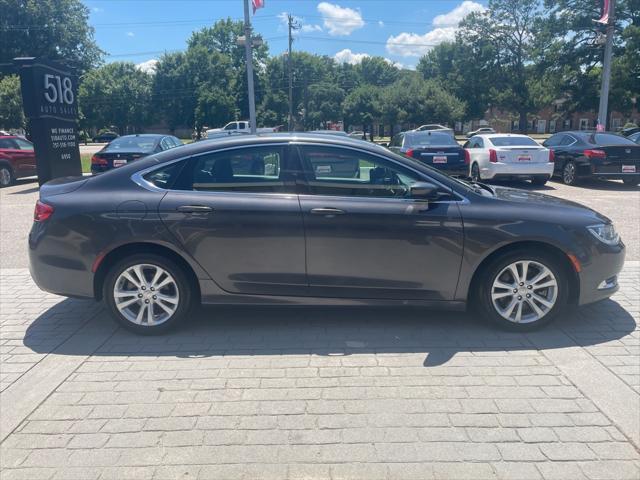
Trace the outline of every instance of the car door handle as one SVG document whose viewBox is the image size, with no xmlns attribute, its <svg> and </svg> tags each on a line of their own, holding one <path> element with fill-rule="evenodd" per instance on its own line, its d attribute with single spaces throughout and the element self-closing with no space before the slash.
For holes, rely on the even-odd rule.
<svg viewBox="0 0 640 480">
<path fill-rule="evenodd" d="M 311 209 L 310 213 L 316 215 L 325 215 L 327 216 L 342 215 L 346 213 L 345 211 L 335 208 L 330 208 L 324 207 L 326 208 L 317 208 Z"/>
<path fill-rule="evenodd" d="M 176 207 L 179 212 L 188 213 L 203 213 L 212 212 L 213 208 L 208 206 L 202 205 L 183 205 L 183 206 Z"/>
</svg>

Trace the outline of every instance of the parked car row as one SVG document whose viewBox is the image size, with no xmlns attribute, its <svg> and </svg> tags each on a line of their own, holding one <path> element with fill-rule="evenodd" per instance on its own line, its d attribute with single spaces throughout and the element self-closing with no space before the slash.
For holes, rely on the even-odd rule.
<svg viewBox="0 0 640 480">
<path fill-rule="evenodd" d="M 91 172 L 94 174 L 102 173 L 113 168 L 118 168 L 130 162 L 147 156 L 156 153 L 183 145 L 183 143 L 176 137 L 168 135 L 150 134 L 137 134 L 118 137 L 109 143 L 99 151 L 94 154 L 91 159 Z"/>
<path fill-rule="evenodd" d="M 461 148 L 450 131 L 438 128 L 424 128 L 396 134 L 388 145 L 389 150 L 415 158 L 421 162 L 455 176 L 471 178 L 474 182 L 494 180 L 530 180 L 534 185 L 541 186 L 556 175 L 567 185 L 573 185 L 586 178 L 614 179 L 621 180 L 627 185 L 640 185 L 640 131 L 628 137 L 609 132 L 581 131 L 569 131 L 555 134 L 541 144 L 527 135 L 474 132 Z"/>
</svg>

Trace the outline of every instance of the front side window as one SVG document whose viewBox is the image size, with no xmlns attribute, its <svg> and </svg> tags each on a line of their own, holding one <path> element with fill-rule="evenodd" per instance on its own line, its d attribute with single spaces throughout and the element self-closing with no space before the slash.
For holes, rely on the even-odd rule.
<svg viewBox="0 0 640 480">
<path fill-rule="evenodd" d="M 192 158 L 173 188 L 181 190 L 210 191 L 236 191 L 260 193 L 277 192 L 285 192 L 283 173 L 284 150 L 280 145 L 271 147 L 258 147 L 237 149 L 206 154 Z"/>
<path fill-rule="evenodd" d="M 413 183 L 421 181 L 419 175 L 392 162 L 357 150 L 327 147 L 303 146 L 300 150 L 310 193 L 318 195 L 369 197 L 405 198 L 409 196 L 409 188 Z"/>
</svg>

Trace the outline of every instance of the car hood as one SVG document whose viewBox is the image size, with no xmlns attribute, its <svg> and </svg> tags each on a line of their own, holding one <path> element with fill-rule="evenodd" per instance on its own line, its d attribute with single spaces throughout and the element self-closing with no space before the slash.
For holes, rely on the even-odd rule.
<svg viewBox="0 0 640 480">
<path fill-rule="evenodd" d="M 582 224 L 586 221 L 592 223 L 612 223 L 609 218 L 590 208 L 579 203 L 536 192 L 506 187 L 496 186 L 491 186 L 495 194 L 495 199 L 517 205 L 520 209 L 525 204 L 543 218 L 562 223 L 577 223 Z"/>
</svg>

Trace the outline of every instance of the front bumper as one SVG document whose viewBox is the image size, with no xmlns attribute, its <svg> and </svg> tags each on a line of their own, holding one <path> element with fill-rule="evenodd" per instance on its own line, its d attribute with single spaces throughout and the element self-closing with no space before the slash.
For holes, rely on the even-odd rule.
<svg viewBox="0 0 640 480">
<path fill-rule="evenodd" d="M 580 283 L 580 290 L 578 298 L 578 304 L 582 305 L 591 303 L 611 297 L 619 288 L 617 279 L 619 274 L 623 267 L 625 258 L 625 246 L 621 241 L 618 246 L 596 245 L 594 248 L 598 251 L 594 254 L 590 255 L 589 261 L 582 264 L 581 272 L 578 274 Z"/>
<path fill-rule="evenodd" d="M 549 162 L 531 163 L 508 163 L 496 162 L 480 168 L 482 179 L 507 178 L 520 178 L 527 179 L 544 177 L 549 178 L 553 175 L 554 168 L 554 164 Z"/>
</svg>

